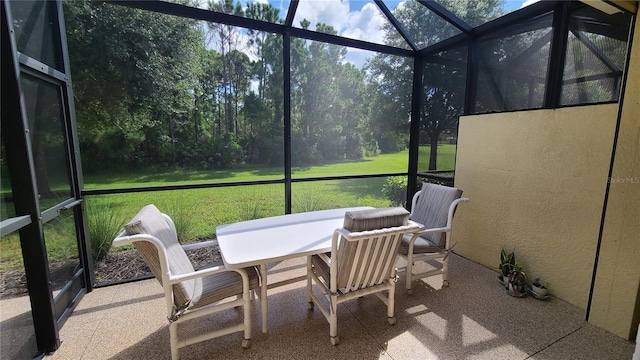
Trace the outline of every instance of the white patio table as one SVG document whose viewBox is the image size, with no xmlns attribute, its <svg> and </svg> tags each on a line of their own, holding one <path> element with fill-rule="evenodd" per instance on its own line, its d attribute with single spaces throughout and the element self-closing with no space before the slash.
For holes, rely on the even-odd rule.
<svg viewBox="0 0 640 360">
<path fill-rule="evenodd" d="M 267 320 L 267 289 L 288 284 L 305 279 L 306 275 L 271 284 L 267 283 L 267 264 L 293 258 L 306 256 L 331 251 L 331 243 L 334 230 L 343 227 L 344 216 L 347 211 L 354 211 L 372 209 L 372 207 L 352 207 L 291 214 L 252 220 L 217 226 L 216 231 L 217 240 L 224 263 L 229 268 L 242 268 L 252 266 L 259 266 L 262 282 L 267 286 L 261 286 L 262 332 L 266 333 L 268 329 Z"/>
</svg>

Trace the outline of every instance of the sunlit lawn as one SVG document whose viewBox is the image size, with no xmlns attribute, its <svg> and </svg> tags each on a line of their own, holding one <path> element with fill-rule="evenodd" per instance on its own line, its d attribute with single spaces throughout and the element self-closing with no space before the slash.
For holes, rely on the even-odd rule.
<svg viewBox="0 0 640 360">
<path fill-rule="evenodd" d="M 285 189 L 283 184 L 271 184 L 197 189 L 86 196 L 85 204 L 89 218 L 93 209 L 106 209 L 116 213 L 122 222 L 129 221 L 142 206 L 152 203 L 172 217 L 177 223 L 181 222 L 188 231 L 181 236 L 188 241 L 199 239 L 212 238 L 218 225 L 257 218 L 284 214 Z M 387 178 L 378 178 L 304 182 L 292 183 L 292 212 L 299 212 L 341 207 L 364 206 L 384 207 L 390 205 L 390 201 L 381 192 Z M 281 168 L 210 170 L 177 169 L 168 171 L 152 170 L 136 173 L 85 175 L 85 188 L 92 189 L 179 184 L 210 183 L 278 179 L 284 178 Z M 393 154 L 385 154 L 359 161 L 317 166 L 292 168 L 293 178 L 301 178 L 407 172 L 408 151 Z M 11 234 L 0 242 L 0 269 L 11 267 L 22 267 L 20 248 L 17 234 Z M 71 248 L 75 241 L 74 236 L 68 236 L 69 230 L 55 231 L 55 227 L 50 226 L 51 230 L 45 232 L 46 242 L 50 257 L 65 256 L 66 252 L 54 249 Z M 455 145 L 440 145 L 438 157 L 438 168 L 444 170 L 454 169 Z M 429 147 L 421 147 L 419 155 L 419 170 L 428 169 Z"/>
<path fill-rule="evenodd" d="M 132 172 L 89 174 L 84 175 L 85 188 L 90 189 L 150 186 L 173 184 L 187 184 L 217 182 L 229 182 L 284 179 L 284 169 L 280 167 L 258 167 L 253 166 L 222 170 L 202 169 L 145 169 L 140 172 Z M 406 172 L 408 167 L 408 150 L 372 157 L 357 161 L 348 161 L 324 165 L 297 167 L 292 167 L 292 177 L 297 178 L 333 176 L 360 175 L 386 173 L 399 173 Z M 455 145 L 444 144 L 439 146 L 438 153 L 438 170 L 453 170 L 455 163 Z M 427 170 L 428 166 L 430 150 L 429 146 L 421 146 L 419 153 L 419 170 Z"/>
<path fill-rule="evenodd" d="M 456 145 L 448 144 L 442 144 L 438 146 L 437 163 L 437 170 L 455 170 L 455 165 Z M 430 146 L 419 146 L 418 165 L 418 171 L 424 171 L 428 170 L 429 166 L 430 150 Z"/>
</svg>

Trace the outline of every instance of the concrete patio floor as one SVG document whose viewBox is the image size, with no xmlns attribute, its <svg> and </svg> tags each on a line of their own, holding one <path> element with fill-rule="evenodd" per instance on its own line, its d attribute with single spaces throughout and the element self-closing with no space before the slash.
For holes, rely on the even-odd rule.
<svg viewBox="0 0 640 360">
<path fill-rule="evenodd" d="M 329 325 L 319 310 L 308 310 L 304 281 L 269 291 L 269 334 L 261 333 L 260 301 L 253 302 L 251 348 L 241 348 L 242 336 L 240 332 L 186 347 L 180 350 L 181 359 L 489 359 L 632 359 L 635 345 L 584 321 L 584 311 L 559 299 L 538 300 L 532 297 L 514 298 L 508 295 L 496 280 L 498 273 L 454 254 L 451 263 L 450 286 L 442 289 L 440 276 L 414 284 L 414 295 L 407 295 L 403 285 L 404 275 L 402 271 L 396 289 L 396 323 L 392 326 L 387 323 L 384 304 L 374 296 L 355 299 L 339 306 L 338 330 L 341 344 L 333 347 L 329 340 Z M 98 288 L 84 297 L 60 332 L 62 344 L 55 353 L 45 356 L 45 360 L 74 359 L 170 359 L 169 331 L 161 285 L 154 279 L 120 285 Z M 231 310 L 185 323 L 179 329 L 185 333 L 196 333 L 211 326 L 241 319 L 241 312 Z M 270 270 L 269 282 L 305 273 L 304 259 L 296 259 L 275 265 Z"/>
</svg>

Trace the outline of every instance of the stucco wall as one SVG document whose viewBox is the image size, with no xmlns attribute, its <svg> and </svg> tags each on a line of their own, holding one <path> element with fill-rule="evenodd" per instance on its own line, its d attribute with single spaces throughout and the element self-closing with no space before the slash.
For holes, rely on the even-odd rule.
<svg viewBox="0 0 640 360">
<path fill-rule="evenodd" d="M 629 71 L 623 100 L 619 131 L 610 186 L 596 279 L 589 321 L 625 338 L 632 340 L 638 328 L 640 282 L 640 42 L 640 30 L 636 24 Z"/>
<path fill-rule="evenodd" d="M 498 265 L 500 248 L 515 249 L 517 259 L 522 263 L 529 278 L 539 277 L 550 284 L 550 290 L 555 296 L 586 309 L 589 294 L 612 148 L 612 144 L 618 109 L 617 103 L 556 109 L 470 116 L 460 117 L 455 183 L 471 201 L 461 206 L 456 215 L 453 236 L 457 253 L 492 268 Z"/>
</svg>

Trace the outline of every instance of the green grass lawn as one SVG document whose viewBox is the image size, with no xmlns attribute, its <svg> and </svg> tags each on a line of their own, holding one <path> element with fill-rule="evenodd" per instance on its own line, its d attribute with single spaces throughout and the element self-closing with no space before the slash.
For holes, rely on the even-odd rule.
<svg viewBox="0 0 640 360">
<path fill-rule="evenodd" d="M 440 144 L 438 147 L 437 161 L 436 159 L 437 170 L 455 170 L 455 165 L 456 145 L 448 144 Z M 424 171 L 428 170 L 429 166 L 430 150 L 430 146 L 419 146 L 418 163 L 418 171 Z"/>
<path fill-rule="evenodd" d="M 106 195 L 87 196 L 84 203 L 90 223 L 94 226 L 117 227 L 111 232 L 120 230 L 125 222 L 132 218 L 142 206 L 152 203 L 172 217 L 176 223 L 181 241 L 185 242 L 214 237 L 216 226 L 239 221 L 284 214 L 284 184 L 271 184 L 200 189 L 161 191 Z M 274 179 L 283 179 L 282 168 L 241 168 L 227 170 L 151 169 L 138 173 L 101 174 L 97 175 L 85 174 L 84 180 L 86 189 L 113 188 L 175 184 L 214 183 Z M 341 207 L 363 206 L 386 207 L 391 203 L 382 193 L 382 188 L 386 181 L 385 177 L 379 178 L 304 182 L 292 184 L 292 212 L 299 212 Z M 293 178 L 407 172 L 408 151 L 386 154 L 361 160 L 318 166 L 292 168 Z M 45 231 L 46 242 L 50 257 L 63 257 L 69 255 L 62 249 L 69 248 L 75 249 L 75 236 L 69 236 L 69 229 L 51 226 L 51 230 Z M 0 269 L 22 267 L 22 259 L 17 233 L 0 239 Z M 453 169 L 455 156 L 455 145 L 439 145 L 438 169 L 446 170 Z M 429 147 L 421 147 L 419 155 L 420 170 L 428 169 Z M 113 214 L 113 221 L 108 222 L 101 217 L 92 221 L 91 217 L 107 213 Z"/>
<path fill-rule="evenodd" d="M 204 170 L 179 168 L 171 169 L 163 168 L 143 169 L 139 172 L 132 172 L 89 174 L 84 175 L 85 189 L 92 189 L 163 185 L 172 184 L 189 184 L 213 182 L 229 182 L 280 179 L 284 178 L 284 169 L 280 167 L 256 167 L 241 166 L 232 169 L 216 170 Z M 330 176 L 363 175 L 385 173 L 407 172 L 408 163 L 408 150 L 390 154 L 385 154 L 356 161 L 347 161 L 331 164 L 311 166 L 292 167 L 292 176 L 296 178 Z M 443 144 L 438 146 L 438 170 L 454 170 L 456 145 Z M 430 150 L 430 146 L 421 146 L 419 152 L 419 170 L 427 170 L 428 166 Z"/>
</svg>

